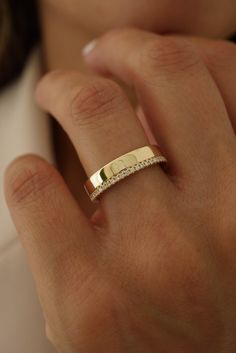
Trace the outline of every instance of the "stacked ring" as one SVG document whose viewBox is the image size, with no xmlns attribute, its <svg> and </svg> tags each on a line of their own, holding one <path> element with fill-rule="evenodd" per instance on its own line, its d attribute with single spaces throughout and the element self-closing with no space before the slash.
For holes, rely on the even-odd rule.
<svg viewBox="0 0 236 353">
<path fill-rule="evenodd" d="M 106 190 L 123 179 L 147 167 L 151 166 L 155 164 L 167 163 L 166 159 L 161 153 L 157 146 L 151 145 L 134 150 L 119 157 L 107 164 L 95 173 L 86 181 L 85 185 L 85 189 L 89 196 L 92 202 L 94 201 Z"/>
</svg>

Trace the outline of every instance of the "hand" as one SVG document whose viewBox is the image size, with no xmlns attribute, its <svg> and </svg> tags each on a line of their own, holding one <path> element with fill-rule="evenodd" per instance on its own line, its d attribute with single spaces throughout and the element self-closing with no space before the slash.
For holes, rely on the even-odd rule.
<svg viewBox="0 0 236 353">
<path fill-rule="evenodd" d="M 98 40 L 96 46 L 86 57 L 87 64 L 99 73 L 111 73 L 135 88 L 142 108 L 169 163 L 169 171 L 164 171 L 160 166 L 150 167 L 127 178 L 104 193 L 100 203 L 100 212 L 90 220 L 86 218 L 68 190 L 59 173 L 49 164 L 35 156 L 21 157 L 9 167 L 6 177 L 6 192 L 9 208 L 29 258 L 47 324 L 47 334 L 60 353 L 175 353 L 232 353 L 236 351 L 236 146 L 235 132 L 236 120 L 235 80 L 236 74 L 236 50 L 234 45 L 228 43 L 176 37 L 164 37 L 134 29 L 124 29 L 110 32 Z M 53 72 L 44 77 L 37 90 L 37 98 L 43 108 L 56 118 L 69 135 L 88 175 L 122 154 L 149 143 L 144 131 L 125 95 L 118 85 L 108 78 L 85 76 L 77 72 Z"/>
</svg>

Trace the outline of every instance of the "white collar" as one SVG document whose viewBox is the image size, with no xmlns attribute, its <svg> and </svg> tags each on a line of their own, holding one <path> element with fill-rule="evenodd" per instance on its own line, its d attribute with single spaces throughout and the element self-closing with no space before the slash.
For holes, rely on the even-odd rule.
<svg viewBox="0 0 236 353">
<path fill-rule="evenodd" d="M 13 160 L 21 155 L 31 153 L 39 155 L 50 162 L 54 161 L 51 142 L 51 135 L 49 119 L 35 104 L 33 95 L 35 87 L 41 75 L 41 58 L 39 49 L 36 49 L 29 58 L 24 70 L 19 79 L 3 91 L 0 96 L 0 181 L 1 185 L 0 192 L 0 248 L 6 245 L 6 237 L 8 242 L 15 238 L 14 231 L 14 227 L 8 213 L 4 199 L 3 184 L 4 172 L 6 168 Z"/>
</svg>

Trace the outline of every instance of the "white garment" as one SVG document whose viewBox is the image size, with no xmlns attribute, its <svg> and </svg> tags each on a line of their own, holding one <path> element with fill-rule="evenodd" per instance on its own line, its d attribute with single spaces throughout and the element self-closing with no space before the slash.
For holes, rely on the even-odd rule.
<svg viewBox="0 0 236 353">
<path fill-rule="evenodd" d="M 55 353 L 55 351 L 46 339 L 44 322 L 31 273 L 25 257 L 25 254 L 18 239 L 15 228 L 10 218 L 4 197 L 3 186 L 4 171 L 9 163 L 18 156 L 29 153 L 34 153 L 40 155 L 52 163 L 53 157 L 50 142 L 50 130 L 49 121 L 34 103 L 33 94 L 35 85 L 40 75 L 40 53 L 36 50 L 31 56 L 21 77 L 14 83 L 3 91 L 0 95 L 0 205 L 0 353 Z"/>
</svg>

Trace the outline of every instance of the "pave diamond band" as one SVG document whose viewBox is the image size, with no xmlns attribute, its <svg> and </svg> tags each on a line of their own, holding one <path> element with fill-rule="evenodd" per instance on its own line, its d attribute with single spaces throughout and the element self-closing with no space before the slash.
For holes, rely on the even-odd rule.
<svg viewBox="0 0 236 353">
<path fill-rule="evenodd" d="M 143 169 L 156 164 L 167 163 L 166 159 L 161 153 L 157 147 L 152 145 L 140 148 L 123 155 L 106 165 L 90 177 L 85 184 L 85 188 L 91 200 L 95 201 L 103 192 L 123 179 Z"/>
<path fill-rule="evenodd" d="M 132 174 L 149 166 L 160 163 L 165 162 L 167 162 L 165 158 L 161 156 L 157 157 L 153 157 L 142 162 L 140 162 L 135 165 L 131 167 L 129 167 L 120 172 L 116 175 L 112 177 L 112 178 L 105 181 L 98 187 L 97 187 L 93 193 L 89 195 L 92 201 L 93 201 L 102 193 L 110 187 L 125 178 Z"/>
</svg>

